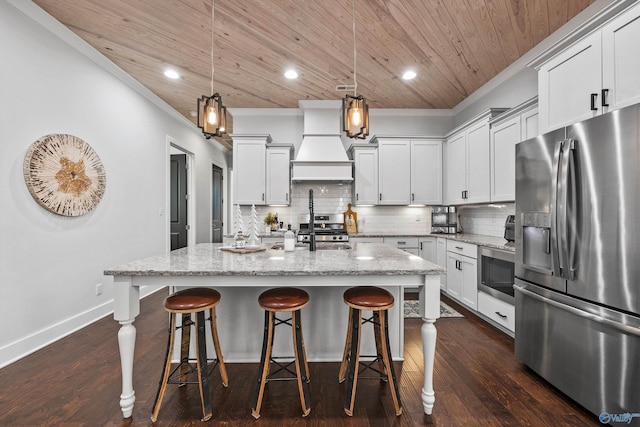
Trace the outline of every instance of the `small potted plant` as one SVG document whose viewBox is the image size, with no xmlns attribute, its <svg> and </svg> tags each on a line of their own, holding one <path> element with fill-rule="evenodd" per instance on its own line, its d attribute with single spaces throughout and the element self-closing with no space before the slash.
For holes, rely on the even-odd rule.
<svg viewBox="0 0 640 427">
<path fill-rule="evenodd" d="M 277 225 L 277 220 L 275 215 L 270 212 L 269 212 L 265 218 L 263 220 L 267 227 L 266 230 L 269 231 L 276 229 Z"/>
</svg>

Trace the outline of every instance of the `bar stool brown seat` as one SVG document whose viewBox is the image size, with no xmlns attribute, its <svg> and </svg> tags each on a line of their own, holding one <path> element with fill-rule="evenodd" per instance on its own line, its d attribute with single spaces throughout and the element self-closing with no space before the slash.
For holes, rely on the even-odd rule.
<svg viewBox="0 0 640 427">
<path fill-rule="evenodd" d="M 252 407 L 252 416 L 256 419 L 260 417 L 260 411 L 267 383 L 271 381 L 297 380 L 298 388 L 302 409 L 302 417 L 307 416 L 310 412 L 309 384 L 308 367 L 302 334 L 301 319 L 300 315 L 301 309 L 309 303 L 309 295 L 304 290 L 287 287 L 281 287 L 268 290 L 262 293 L 258 299 L 259 306 L 265 310 L 264 337 L 260 364 L 255 392 L 254 403 Z M 291 359 L 291 357 L 273 357 L 272 351 L 275 327 L 284 324 L 291 326 L 294 352 L 293 360 L 287 363 L 278 361 L 284 359 Z M 280 319 L 275 314 L 284 312 L 291 313 L 291 318 Z M 289 373 L 291 377 L 283 377 L 279 372 Z M 277 367 L 270 373 L 271 362 Z M 295 367 L 295 373 L 290 368 L 292 363 Z"/>
<path fill-rule="evenodd" d="M 163 371 L 151 416 L 151 421 L 156 422 L 167 384 L 180 384 L 180 386 L 198 383 L 203 415 L 202 421 L 208 421 L 212 416 L 212 409 L 209 386 L 209 376 L 215 367 L 219 366 L 223 386 L 228 387 L 228 378 L 218 337 L 215 306 L 220 302 L 220 295 L 218 291 L 208 288 L 190 288 L 176 292 L 165 299 L 163 304 L 165 309 L 170 315 L 169 335 Z M 176 332 L 181 328 L 181 348 L 180 363 L 171 371 L 171 365 L 172 353 Z M 210 327 L 216 358 L 208 358 L 207 353 L 205 331 L 206 320 L 210 322 Z M 196 326 L 196 355 L 195 360 L 189 357 L 191 326 Z M 176 326 L 176 314 L 182 314 L 182 321 L 180 326 Z M 197 381 L 188 381 L 189 373 L 197 375 Z M 208 310 L 210 316 L 205 320 L 205 314 Z M 195 314 L 195 321 L 190 317 Z"/>
<path fill-rule="evenodd" d="M 361 286 L 347 289 L 343 295 L 344 302 L 349 306 L 349 316 L 347 334 L 344 351 L 339 373 L 339 383 L 346 381 L 346 388 L 344 410 L 347 415 L 352 417 L 358 379 L 360 374 L 367 370 L 373 370 L 380 375 L 372 377 L 360 377 L 364 379 L 380 379 L 389 383 L 396 414 L 400 415 L 402 410 L 396 378 L 392 361 L 388 333 L 388 319 L 387 312 L 394 304 L 394 296 L 384 289 L 372 286 Z M 360 348 L 361 326 L 366 323 L 373 323 L 376 349 L 376 356 L 361 356 L 374 359 L 366 362 L 360 362 Z M 363 319 L 361 311 L 372 311 L 372 317 Z M 377 362 L 378 368 L 373 366 Z M 359 364 L 363 365 L 361 370 Z"/>
</svg>

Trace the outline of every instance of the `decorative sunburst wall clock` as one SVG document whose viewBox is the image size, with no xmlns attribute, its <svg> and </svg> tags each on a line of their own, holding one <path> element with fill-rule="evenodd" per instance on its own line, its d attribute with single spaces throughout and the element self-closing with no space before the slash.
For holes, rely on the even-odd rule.
<svg viewBox="0 0 640 427">
<path fill-rule="evenodd" d="M 92 210 L 100 202 L 106 187 L 106 174 L 100 158 L 90 145 L 80 138 L 66 134 L 50 134 L 39 139 L 30 146 L 25 158 L 23 168 L 25 181 L 29 191 L 37 203 L 53 213 L 64 216 L 78 216 L 83 215 Z"/>
</svg>

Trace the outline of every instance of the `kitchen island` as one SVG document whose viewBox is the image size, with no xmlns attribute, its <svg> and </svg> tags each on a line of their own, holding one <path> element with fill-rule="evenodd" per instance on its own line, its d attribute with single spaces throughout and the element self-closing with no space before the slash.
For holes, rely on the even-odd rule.
<svg viewBox="0 0 640 427">
<path fill-rule="evenodd" d="M 350 286 L 371 285 L 383 287 L 391 291 L 397 299 L 390 317 L 390 336 L 396 329 L 396 352 L 403 348 L 402 289 L 406 286 L 419 287 L 420 312 L 424 322 L 421 330 L 424 356 L 424 384 L 421 397 L 425 413 L 431 414 L 435 399 L 433 384 L 433 368 L 436 339 L 435 321 L 439 316 L 440 285 L 439 275 L 446 273 L 441 267 L 388 245 L 375 243 L 355 243 L 352 250 L 321 250 L 313 252 L 298 249 L 292 252 L 269 249 L 249 254 L 238 254 L 220 250 L 221 244 L 200 244 L 105 270 L 104 275 L 114 275 L 114 318 L 121 326 L 118 335 L 122 373 L 122 391 L 120 403 L 125 419 L 131 416 L 135 400 L 133 384 L 133 366 L 136 331 L 133 323 L 140 310 L 139 294 L 141 286 L 162 287 L 214 287 L 222 293 L 222 300 L 217 309 L 218 323 L 223 352 L 227 361 L 240 360 L 242 355 L 228 356 L 227 348 L 242 345 L 255 346 L 247 353 L 259 358 L 260 339 L 262 328 L 262 319 L 257 303 L 257 295 L 266 288 L 285 286 L 300 287 L 310 292 L 311 302 L 303 311 L 303 325 L 307 350 L 310 361 L 339 359 L 346 334 L 346 307 L 341 298 L 342 292 Z M 326 346 L 330 349 L 328 354 L 322 352 Z M 402 358 L 402 353 L 393 355 Z"/>
</svg>

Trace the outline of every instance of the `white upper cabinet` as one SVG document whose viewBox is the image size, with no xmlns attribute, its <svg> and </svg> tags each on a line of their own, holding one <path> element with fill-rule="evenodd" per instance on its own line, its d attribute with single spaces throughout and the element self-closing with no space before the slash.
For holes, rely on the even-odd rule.
<svg viewBox="0 0 640 427">
<path fill-rule="evenodd" d="M 446 169 L 447 177 L 446 181 L 447 185 L 446 199 L 448 204 L 460 204 L 465 203 L 464 194 L 466 187 L 466 164 L 467 160 L 466 147 L 466 138 L 465 133 L 461 133 L 452 137 L 447 140 L 447 162 Z"/>
<path fill-rule="evenodd" d="M 446 203 L 454 205 L 469 203 L 485 203 L 490 201 L 490 127 L 489 122 L 492 117 L 505 111 L 505 109 L 491 109 L 467 123 L 450 134 L 446 142 Z"/>
<path fill-rule="evenodd" d="M 412 204 L 427 205 L 442 205 L 442 140 L 424 137 L 398 137 L 376 136 L 373 141 L 377 145 L 378 175 L 377 198 L 374 204 L 383 205 L 408 205 Z M 374 187 L 371 185 L 362 190 L 358 186 L 358 168 L 356 164 L 356 204 L 371 204 L 364 201 L 361 192 Z M 353 147 L 354 159 L 357 163 L 357 147 Z M 367 177 L 360 178 L 366 182 Z"/>
<path fill-rule="evenodd" d="M 526 111 L 521 114 L 521 126 L 522 136 L 521 140 L 523 141 L 534 137 L 540 135 L 539 128 L 539 111 L 536 103 L 536 107 Z"/>
<path fill-rule="evenodd" d="M 640 81 L 637 77 L 640 64 L 637 45 L 640 38 L 640 4 L 634 6 L 565 49 L 557 48 L 561 51 L 549 59 L 545 57 L 540 64 L 532 63 L 538 68 L 539 86 L 540 133 L 542 133 L 635 103 L 640 102 Z"/>
<path fill-rule="evenodd" d="M 467 203 L 480 203 L 490 201 L 490 188 L 489 133 L 489 127 L 488 122 L 483 122 L 471 127 L 467 132 L 467 190 L 465 197 Z"/>
<path fill-rule="evenodd" d="M 354 205 L 374 205 L 378 204 L 378 157 L 377 145 L 373 144 L 353 144 L 350 149 L 351 158 L 354 162 L 354 196 L 353 194 Z"/>
<path fill-rule="evenodd" d="M 608 90 L 608 96 L 606 100 L 612 110 L 640 102 L 640 79 L 638 75 L 640 68 L 639 41 L 640 43 L 640 4 L 632 8 L 602 28 L 603 80 L 603 88 Z"/>
<path fill-rule="evenodd" d="M 290 205 L 291 161 L 292 146 L 286 145 L 284 146 L 268 146 L 266 153 L 266 203 L 272 205 Z"/>
<path fill-rule="evenodd" d="M 411 204 L 438 205 L 442 204 L 442 140 L 411 140 Z"/>
<path fill-rule="evenodd" d="M 269 135 L 232 135 L 234 147 L 233 159 L 234 171 L 234 203 L 242 205 L 264 205 L 269 204 L 286 205 L 290 204 L 290 178 L 292 145 L 286 144 L 271 144 L 271 139 Z"/>
<path fill-rule="evenodd" d="M 234 197 L 234 203 L 244 205 L 262 205 L 266 204 L 266 144 L 272 139 L 267 135 L 257 135 L 255 136 L 232 136 L 234 143 L 233 161 L 235 186 Z"/>
<path fill-rule="evenodd" d="M 498 116 L 491 122 L 490 139 L 490 159 L 491 191 L 490 200 L 494 202 L 515 201 L 515 147 L 517 143 L 538 135 L 538 116 L 536 104 L 536 97 Z"/>
<path fill-rule="evenodd" d="M 592 117 L 599 112 L 599 98 L 602 84 L 601 51 L 601 34 L 597 32 L 580 41 L 564 52 L 542 66 L 538 73 L 539 81 L 540 127 L 543 133 L 572 123 Z"/>
<path fill-rule="evenodd" d="M 500 123 L 491 129 L 491 201 L 506 201 L 515 200 L 515 144 L 521 140 L 521 121 L 519 115 Z"/>
<path fill-rule="evenodd" d="M 406 205 L 410 204 L 410 191 L 411 179 L 410 162 L 411 144 L 409 139 L 397 138 L 381 138 L 377 140 L 378 144 L 379 175 L 378 204 L 383 205 Z"/>
</svg>

